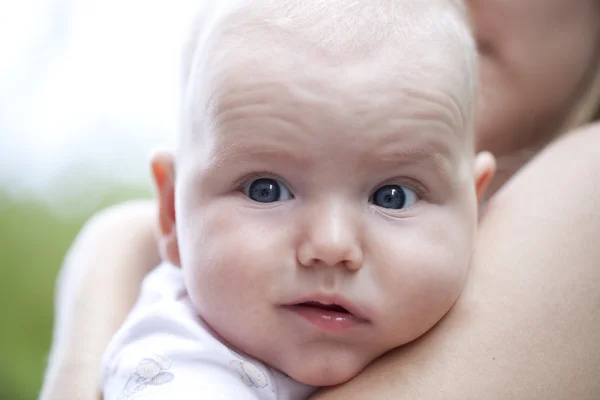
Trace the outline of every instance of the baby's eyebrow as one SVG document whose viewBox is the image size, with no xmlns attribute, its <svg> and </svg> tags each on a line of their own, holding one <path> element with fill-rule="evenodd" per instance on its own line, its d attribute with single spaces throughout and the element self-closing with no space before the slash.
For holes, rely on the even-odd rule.
<svg viewBox="0 0 600 400">
<path fill-rule="evenodd" d="M 283 163 L 293 163 L 301 168 L 305 167 L 310 162 L 306 158 L 301 156 L 293 146 L 286 146 L 281 143 L 277 143 L 273 141 L 259 140 L 240 140 L 229 143 L 220 143 L 213 147 L 206 166 L 209 169 L 218 169 L 224 167 L 230 167 L 258 160 L 268 160 L 272 162 L 277 161 Z"/>
<path fill-rule="evenodd" d="M 389 165 L 416 164 L 420 166 L 434 170 L 439 175 L 445 177 L 452 176 L 453 172 L 452 152 L 448 146 L 441 141 L 430 142 L 419 146 L 402 144 L 385 146 L 369 153 L 369 157 L 364 160 L 365 162 L 383 165 Z"/>
</svg>

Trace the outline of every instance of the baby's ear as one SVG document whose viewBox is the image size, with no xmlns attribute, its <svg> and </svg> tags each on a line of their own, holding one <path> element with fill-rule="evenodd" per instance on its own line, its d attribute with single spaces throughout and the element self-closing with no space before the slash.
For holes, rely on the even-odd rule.
<svg viewBox="0 0 600 400">
<path fill-rule="evenodd" d="M 486 191 L 496 172 L 496 161 L 494 156 L 488 152 L 481 152 L 476 155 L 475 160 L 474 172 L 475 178 L 475 185 L 477 200 L 479 204 L 483 201 Z"/>
<path fill-rule="evenodd" d="M 164 151 L 154 153 L 151 159 L 151 167 L 158 204 L 158 219 L 160 231 L 159 238 L 159 250 L 162 259 L 171 263 L 176 266 L 180 266 L 180 261 L 176 229 L 175 196 L 175 174 L 174 159 L 172 154 Z"/>
</svg>

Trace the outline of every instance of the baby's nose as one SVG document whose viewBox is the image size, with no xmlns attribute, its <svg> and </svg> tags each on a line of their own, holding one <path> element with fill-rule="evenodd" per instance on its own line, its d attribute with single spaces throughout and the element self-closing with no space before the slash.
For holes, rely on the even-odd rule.
<svg viewBox="0 0 600 400">
<path fill-rule="evenodd" d="M 301 242 L 298 249 L 298 260 L 301 265 L 308 267 L 319 266 L 338 266 L 342 265 L 352 271 L 356 271 L 361 267 L 363 259 L 361 240 L 362 235 L 359 219 L 348 207 L 338 203 L 334 203 L 327 206 L 322 206 L 310 213 L 310 218 L 307 219 Z"/>
</svg>

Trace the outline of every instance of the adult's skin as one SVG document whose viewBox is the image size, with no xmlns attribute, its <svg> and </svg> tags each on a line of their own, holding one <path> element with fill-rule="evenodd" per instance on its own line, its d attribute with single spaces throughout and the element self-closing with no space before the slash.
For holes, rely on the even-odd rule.
<svg viewBox="0 0 600 400">
<path fill-rule="evenodd" d="M 470 0 L 481 55 L 482 89 L 477 148 L 494 152 L 499 161 L 499 173 L 492 190 L 503 187 L 490 201 L 480 224 L 479 238 L 469 279 L 459 301 L 445 319 L 421 339 L 383 357 L 350 382 L 316 395 L 318 399 L 550 399 L 599 399 L 600 383 L 596 376 L 600 366 L 600 344 L 596 341 L 600 325 L 600 248 L 596 245 L 600 232 L 600 189 L 596 183 L 600 174 L 600 125 L 592 124 L 572 132 L 553 143 L 524 167 L 543 146 L 570 126 L 581 125 L 597 113 L 600 94 L 600 2 L 594 0 Z M 156 211 L 153 202 L 138 202 L 108 210 L 95 217 L 80 234 L 65 262 L 59 283 L 55 339 L 42 399 L 81 400 L 98 399 L 101 352 L 135 300 L 141 279 L 159 260 L 153 229 Z"/>
</svg>

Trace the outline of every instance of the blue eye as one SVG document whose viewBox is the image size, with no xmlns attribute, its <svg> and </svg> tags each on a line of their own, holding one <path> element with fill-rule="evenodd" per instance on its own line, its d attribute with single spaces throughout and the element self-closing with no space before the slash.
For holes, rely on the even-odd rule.
<svg viewBox="0 0 600 400">
<path fill-rule="evenodd" d="M 274 179 L 268 178 L 260 178 L 252 181 L 245 185 L 243 191 L 249 198 L 257 202 L 264 203 L 271 203 L 293 199 L 293 197 L 290 192 L 284 184 Z"/>
<path fill-rule="evenodd" d="M 409 207 L 415 204 L 419 199 L 415 191 L 407 187 L 398 185 L 387 185 L 378 189 L 372 196 L 370 200 L 374 205 L 388 209 L 401 209 Z"/>
</svg>

